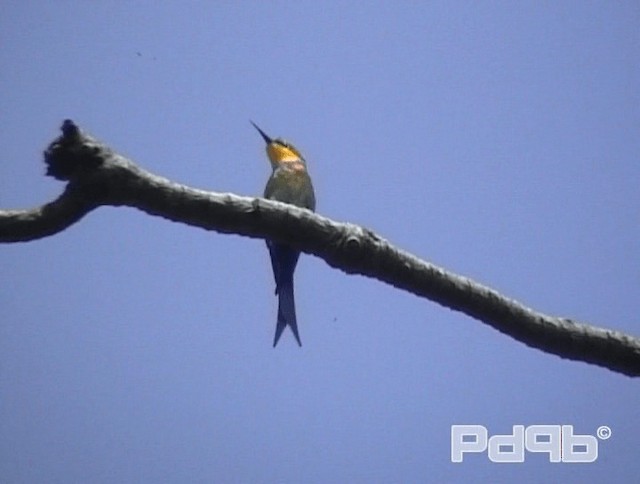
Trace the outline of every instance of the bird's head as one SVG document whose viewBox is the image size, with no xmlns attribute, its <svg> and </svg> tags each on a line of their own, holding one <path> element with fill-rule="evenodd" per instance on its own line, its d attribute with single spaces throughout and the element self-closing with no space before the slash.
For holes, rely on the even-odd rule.
<svg viewBox="0 0 640 484">
<path fill-rule="evenodd" d="M 266 143 L 266 151 L 272 166 L 276 167 L 282 163 L 293 162 L 300 162 L 304 163 L 304 159 L 299 151 L 294 146 L 283 139 L 279 138 L 273 139 L 264 133 L 256 124 L 251 121 L 251 123 L 258 131 Z"/>
</svg>

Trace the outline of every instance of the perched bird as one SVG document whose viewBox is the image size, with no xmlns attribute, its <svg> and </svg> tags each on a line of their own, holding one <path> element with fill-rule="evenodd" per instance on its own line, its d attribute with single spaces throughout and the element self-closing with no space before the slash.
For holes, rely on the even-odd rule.
<svg viewBox="0 0 640 484">
<path fill-rule="evenodd" d="M 280 138 L 272 139 L 261 130 L 256 124 L 251 121 L 252 125 L 256 128 L 266 143 L 266 151 L 273 170 L 265 188 L 264 197 L 268 199 L 275 200 L 311 210 L 315 210 L 315 196 L 311 180 L 307 171 L 306 162 L 298 150 L 292 145 Z M 275 292 L 279 299 L 277 323 L 273 346 L 276 346 L 286 326 L 290 327 L 299 345 L 302 346 L 297 326 L 294 297 L 293 274 L 301 252 L 287 245 L 267 240 L 276 286 Z"/>
</svg>

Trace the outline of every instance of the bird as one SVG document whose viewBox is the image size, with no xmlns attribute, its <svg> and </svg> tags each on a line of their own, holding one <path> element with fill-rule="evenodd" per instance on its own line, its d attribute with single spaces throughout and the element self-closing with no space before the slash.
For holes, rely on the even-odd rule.
<svg viewBox="0 0 640 484">
<path fill-rule="evenodd" d="M 279 201 L 314 211 L 316 206 L 315 194 L 310 176 L 307 170 L 306 160 L 293 145 L 281 138 L 272 139 L 259 127 L 252 121 L 250 121 L 260 134 L 266 144 L 266 152 L 271 164 L 272 172 L 267 182 L 264 192 L 264 198 Z M 297 324 L 294 296 L 294 288 L 293 275 L 301 252 L 287 245 L 270 240 L 266 241 L 270 256 L 276 286 L 275 293 L 278 297 L 278 309 L 276 329 L 273 344 L 275 348 L 285 328 L 289 326 L 299 346 L 302 346 Z"/>
</svg>

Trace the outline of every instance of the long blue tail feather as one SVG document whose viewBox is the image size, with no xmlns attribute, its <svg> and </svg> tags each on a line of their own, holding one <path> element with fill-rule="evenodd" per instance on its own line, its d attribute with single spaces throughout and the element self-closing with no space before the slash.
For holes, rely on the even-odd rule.
<svg viewBox="0 0 640 484">
<path fill-rule="evenodd" d="M 300 252 L 284 245 L 271 242 L 267 242 L 270 253 L 276 286 L 275 291 L 279 298 L 277 322 L 273 346 L 276 346 L 286 326 L 290 327 L 297 341 L 299 346 L 302 346 L 297 326 L 294 295 L 293 276 Z"/>
</svg>

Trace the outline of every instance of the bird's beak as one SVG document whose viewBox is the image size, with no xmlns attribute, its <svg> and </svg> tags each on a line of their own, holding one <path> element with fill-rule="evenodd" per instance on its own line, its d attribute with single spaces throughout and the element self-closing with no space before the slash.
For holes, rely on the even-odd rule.
<svg viewBox="0 0 640 484">
<path fill-rule="evenodd" d="M 267 135 L 252 121 L 250 121 L 252 125 L 256 128 L 267 144 L 270 144 L 272 141 L 272 139 Z"/>
</svg>

